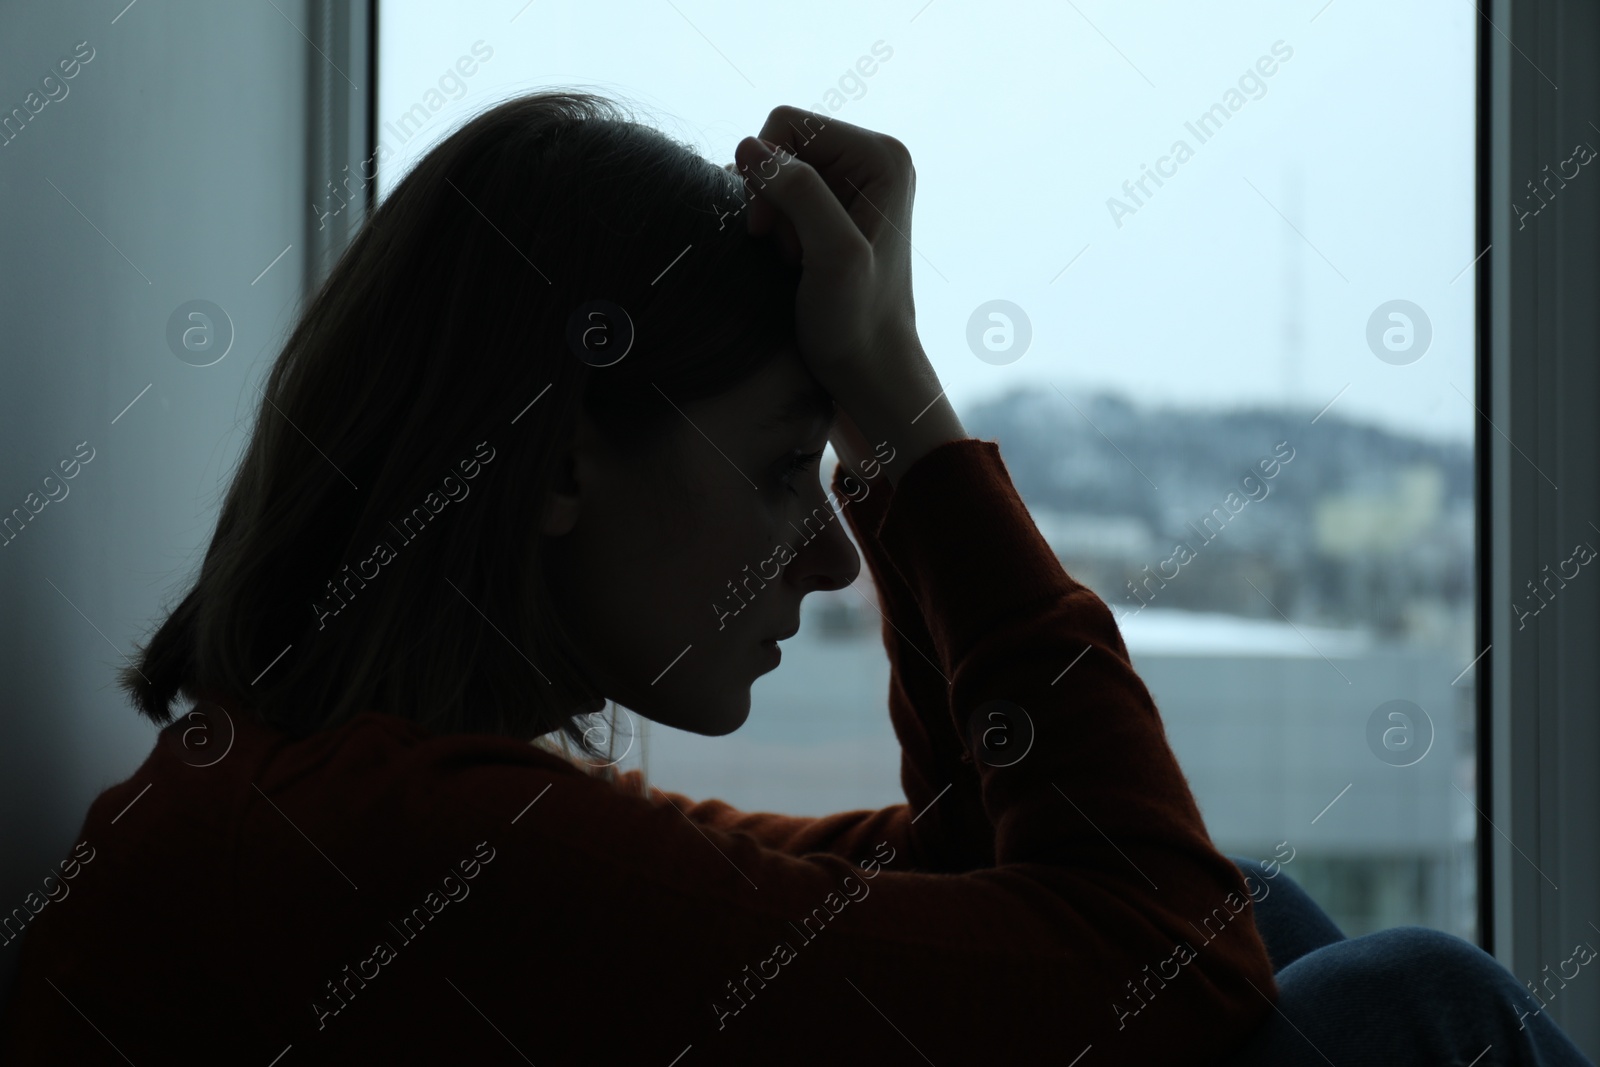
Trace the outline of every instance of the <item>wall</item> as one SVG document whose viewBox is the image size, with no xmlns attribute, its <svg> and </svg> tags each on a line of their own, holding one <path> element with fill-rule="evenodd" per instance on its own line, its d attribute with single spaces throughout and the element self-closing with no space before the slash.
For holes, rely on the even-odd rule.
<svg viewBox="0 0 1600 1067">
<path fill-rule="evenodd" d="M 258 384 L 294 317 L 302 289 L 309 204 L 306 152 L 308 4 L 303 0 L 224 5 L 193 0 L 145 0 L 131 5 L 55 1 L 0 5 L 0 113 L 19 107 L 0 144 L 0 203 L 4 204 L 5 272 L 0 305 L 0 518 L 23 509 L 0 548 L 0 871 L 0 911 L 10 913 L 72 847 L 88 804 L 99 791 L 128 776 L 150 751 L 155 734 L 113 686 L 113 674 L 198 564 L 214 524 L 222 490 L 244 444 Z M 232 347 L 174 354 L 167 327 L 175 311 L 193 299 L 211 301 L 232 321 Z M 0 990 L 9 989 L 20 941 L 0 946 Z M 58 478 L 81 442 L 84 458 L 69 481 Z M 86 58 L 66 80 L 57 65 L 76 51 Z"/>
</svg>

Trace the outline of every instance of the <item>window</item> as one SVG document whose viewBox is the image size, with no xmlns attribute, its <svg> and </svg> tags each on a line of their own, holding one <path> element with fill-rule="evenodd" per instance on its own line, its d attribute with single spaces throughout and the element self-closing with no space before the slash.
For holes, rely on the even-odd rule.
<svg viewBox="0 0 1600 1067">
<path fill-rule="evenodd" d="M 1290 870 L 1350 934 L 1415 922 L 1476 938 L 1475 688 L 1479 661 L 1475 525 L 1475 110 L 1478 16 L 1472 7 L 1335 4 L 1292 12 L 1267 2 L 1149 12 L 1104 2 L 907 5 L 895 13 L 832 1 L 790 11 L 722 2 L 461 11 L 386 0 L 380 12 L 379 198 L 427 148 L 482 106 L 541 86 L 582 84 L 619 95 L 718 161 L 782 102 L 894 134 L 917 158 L 916 294 L 922 338 L 970 432 L 998 441 L 1018 488 L 1067 569 L 1111 605 L 1219 848 L 1233 855 L 1270 855 L 1279 841 L 1294 847 Z M 658 728 L 648 735 L 649 770 L 656 784 L 753 808 L 811 814 L 899 802 L 898 748 L 884 711 L 887 670 L 865 572 L 859 589 L 812 596 L 782 668 L 757 682 L 750 721 L 734 735 L 714 740 Z M 593 32 L 625 18 L 629 34 Z"/>
</svg>

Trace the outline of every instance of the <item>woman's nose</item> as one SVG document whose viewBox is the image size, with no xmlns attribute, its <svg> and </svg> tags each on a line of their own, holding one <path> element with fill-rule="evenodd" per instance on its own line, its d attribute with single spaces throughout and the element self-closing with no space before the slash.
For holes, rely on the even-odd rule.
<svg viewBox="0 0 1600 1067">
<path fill-rule="evenodd" d="M 801 529 L 803 544 L 796 546 L 796 557 L 786 569 L 788 579 L 807 592 L 842 589 L 854 582 L 859 574 L 861 563 L 859 554 L 843 528 L 843 519 L 825 502 L 814 508 Z M 816 520 L 822 519 L 825 513 L 827 521 L 819 524 Z"/>
</svg>

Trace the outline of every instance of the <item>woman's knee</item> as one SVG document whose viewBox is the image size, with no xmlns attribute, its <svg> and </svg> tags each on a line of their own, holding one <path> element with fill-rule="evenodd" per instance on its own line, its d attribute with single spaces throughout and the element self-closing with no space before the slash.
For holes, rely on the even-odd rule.
<svg viewBox="0 0 1600 1067">
<path fill-rule="evenodd" d="M 1454 934 L 1423 926 L 1407 925 L 1380 930 L 1359 939 L 1371 952 L 1374 957 L 1395 968 L 1428 974 L 1452 971 L 1481 971 L 1509 977 L 1509 973 L 1488 953 L 1478 946 Z"/>
<path fill-rule="evenodd" d="M 1409 925 L 1388 928 L 1345 941 L 1329 947 L 1340 951 L 1322 951 L 1318 955 L 1341 969 L 1393 974 L 1412 973 L 1423 975 L 1459 969 L 1474 970 L 1488 965 L 1498 968 L 1497 962 L 1479 947 L 1453 934 L 1422 926 Z"/>
<path fill-rule="evenodd" d="M 1408 926 L 1388 929 L 1317 948 L 1278 973 L 1277 1007 L 1234 1060 L 1236 1067 L 1256 1067 L 1343 1062 L 1422 1063 L 1471 1062 L 1489 1046 L 1515 1051 L 1515 1062 L 1528 1062 L 1533 1041 L 1555 1041 L 1537 1018 L 1538 1005 L 1490 954 L 1456 935 L 1424 927 Z"/>
<path fill-rule="evenodd" d="M 1511 1010 L 1528 998 L 1515 996 L 1522 988 L 1510 972 L 1482 948 L 1454 934 L 1419 926 L 1400 926 L 1341 941 L 1308 954 L 1278 976 L 1284 993 L 1311 994 L 1334 987 L 1361 990 L 1375 1002 L 1418 1005 L 1435 1003 L 1442 988 L 1448 987 L 1457 1006 L 1474 1002 L 1486 1010 L 1498 1004 L 1499 1011 Z"/>
<path fill-rule="evenodd" d="M 1248 892 L 1259 907 L 1275 894 L 1279 897 L 1279 903 L 1271 906 L 1282 907 L 1286 897 L 1290 902 L 1289 907 L 1317 906 L 1305 889 L 1281 868 L 1269 871 L 1269 862 L 1230 856 L 1231 860 L 1244 876 Z"/>
</svg>

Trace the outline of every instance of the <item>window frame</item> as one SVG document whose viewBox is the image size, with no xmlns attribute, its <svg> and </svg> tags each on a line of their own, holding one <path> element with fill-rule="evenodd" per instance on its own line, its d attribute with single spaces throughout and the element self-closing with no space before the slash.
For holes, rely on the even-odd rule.
<svg viewBox="0 0 1600 1067">
<path fill-rule="evenodd" d="M 1478 820 L 1480 932 L 1483 945 L 1526 984 L 1571 955 L 1574 939 L 1594 940 L 1600 917 L 1600 784 L 1600 717 L 1584 712 L 1600 705 L 1600 675 L 1593 649 L 1600 640 L 1600 599 L 1582 583 L 1521 632 L 1513 630 L 1510 608 L 1523 583 L 1571 553 L 1572 541 L 1600 511 L 1600 423 L 1589 409 L 1600 392 L 1600 375 L 1583 343 L 1600 329 L 1592 294 L 1600 283 L 1600 205 L 1579 181 L 1522 231 L 1514 230 L 1513 202 L 1527 197 L 1527 183 L 1572 154 L 1571 137 L 1587 139 L 1585 126 L 1600 115 L 1600 83 L 1591 60 L 1600 46 L 1600 16 L 1576 0 L 1492 0 L 1487 12 L 1479 8 L 1478 249 L 1489 248 L 1477 266 L 1479 583 L 1480 645 L 1489 649 L 1478 665 Z M 1546 1009 L 1588 1057 L 1600 1054 L 1600 980 L 1574 981 Z"/>
</svg>

